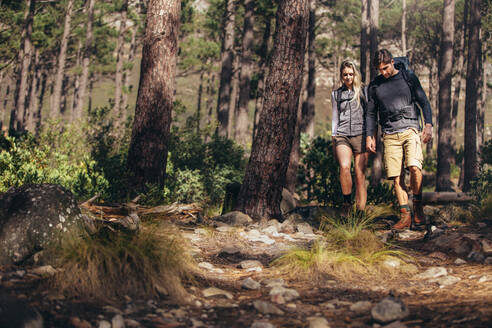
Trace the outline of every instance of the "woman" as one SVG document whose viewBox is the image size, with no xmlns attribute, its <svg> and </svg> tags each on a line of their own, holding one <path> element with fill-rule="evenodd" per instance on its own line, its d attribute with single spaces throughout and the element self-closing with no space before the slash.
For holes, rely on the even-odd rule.
<svg viewBox="0 0 492 328">
<path fill-rule="evenodd" d="M 332 92 L 332 138 L 335 155 L 340 166 L 340 182 L 344 199 L 343 211 L 346 216 L 351 208 L 352 179 L 351 170 L 352 154 L 354 157 L 354 162 L 356 193 L 356 206 L 358 210 L 364 210 L 366 205 L 367 195 L 365 180 L 365 172 L 367 164 L 367 156 L 365 142 L 365 122 L 364 115 L 367 102 L 360 74 L 355 65 L 352 61 L 346 60 L 342 62 L 340 69 L 340 80 L 343 86 Z"/>
</svg>

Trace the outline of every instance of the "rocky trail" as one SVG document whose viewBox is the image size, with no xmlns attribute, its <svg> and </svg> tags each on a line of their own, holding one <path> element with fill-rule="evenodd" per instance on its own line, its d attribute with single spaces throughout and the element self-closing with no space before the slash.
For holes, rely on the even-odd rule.
<svg viewBox="0 0 492 328">
<path fill-rule="evenodd" d="M 138 300 L 127 297 L 117 305 L 102 304 L 68 299 L 54 291 L 42 288 L 44 280 L 55 271 L 50 267 L 0 268 L 0 287 L 3 297 L 10 297 L 21 305 L 0 309 L 4 324 L 7 316 L 17 312 L 12 318 L 20 316 L 19 307 L 36 308 L 44 319 L 44 327 L 94 327 L 105 328 L 136 327 L 264 327 L 309 327 L 313 328 L 336 327 L 492 327 L 492 222 L 486 221 L 457 227 L 437 226 L 430 241 L 423 241 L 424 231 L 406 231 L 396 234 L 384 228 L 377 231 L 381 238 L 390 239 L 393 246 L 410 255 L 418 268 L 418 273 L 411 277 L 390 276 L 379 279 L 353 279 L 341 281 L 331 277 L 294 279 L 272 267 L 271 262 L 292 247 L 308 247 L 321 236 L 320 232 L 304 221 L 288 220 L 280 223 L 275 220 L 257 223 L 237 211 L 213 220 L 195 220 L 175 223 L 189 243 L 190 250 L 205 278 L 198 278 L 184 287 L 194 297 L 190 305 L 179 306 L 166 299 L 156 300 Z M 13 328 L 15 319 L 10 319 Z"/>
</svg>

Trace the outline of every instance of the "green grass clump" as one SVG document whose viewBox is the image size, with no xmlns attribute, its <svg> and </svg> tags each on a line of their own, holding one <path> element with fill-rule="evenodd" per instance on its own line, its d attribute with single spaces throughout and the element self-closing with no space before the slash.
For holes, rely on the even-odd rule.
<svg viewBox="0 0 492 328">
<path fill-rule="evenodd" d="M 380 240 L 372 230 L 375 218 L 393 213 L 391 208 L 378 206 L 370 209 L 365 213 L 354 213 L 346 217 L 331 218 L 327 217 L 323 218 L 322 225 L 324 236 L 309 249 L 293 249 L 272 263 L 292 278 L 307 277 L 305 276 L 321 278 L 328 276 L 348 281 L 356 279 L 377 278 L 385 279 L 396 275 L 413 273 L 416 269 L 414 265 L 407 263 L 410 257 L 401 251 L 394 250 Z M 388 264 L 390 262 L 394 265 Z"/>
<path fill-rule="evenodd" d="M 181 283 L 182 279 L 187 277 L 192 268 L 192 259 L 186 254 L 184 244 L 175 231 L 169 227 L 154 225 L 142 225 L 139 232 L 112 231 L 106 228 L 100 228 L 94 235 L 85 232 L 75 237 L 63 239 L 58 247 L 51 251 L 60 270 L 54 277 L 51 282 L 53 286 L 69 297 L 77 297 L 107 301 L 117 299 L 125 295 L 137 297 L 152 297 L 167 293 L 177 302 L 186 302 L 187 294 Z"/>
</svg>

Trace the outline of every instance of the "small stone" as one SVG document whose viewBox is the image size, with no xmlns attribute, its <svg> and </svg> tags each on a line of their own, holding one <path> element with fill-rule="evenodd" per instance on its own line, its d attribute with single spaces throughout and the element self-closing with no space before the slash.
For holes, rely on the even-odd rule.
<svg viewBox="0 0 492 328">
<path fill-rule="evenodd" d="M 299 223 L 297 226 L 297 231 L 306 234 L 313 234 L 313 230 L 311 226 L 307 223 Z"/>
<path fill-rule="evenodd" d="M 36 268 L 32 270 L 32 272 L 38 275 L 45 277 L 49 277 L 55 275 L 57 271 L 50 265 L 45 265 L 47 266 L 41 266 Z"/>
<path fill-rule="evenodd" d="M 369 301 L 358 301 L 350 306 L 350 310 L 358 314 L 360 314 L 365 313 L 370 311 L 372 307 L 372 303 Z"/>
<path fill-rule="evenodd" d="M 382 327 L 383 328 L 407 328 L 407 326 L 403 323 L 400 321 L 395 321 L 391 323 Z"/>
<path fill-rule="evenodd" d="M 480 263 L 484 262 L 485 258 L 485 255 L 483 253 L 479 252 L 473 252 L 475 251 L 471 252 L 470 252 L 468 256 L 466 257 L 472 261 Z"/>
<path fill-rule="evenodd" d="M 427 279 L 436 278 L 441 276 L 445 276 L 447 275 L 447 271 L 446 268 L 442 267 L 431 267 L 424 272 L 416 275 L 415 278 L 420 279 Z"/>
<path fill-rule="evenodd" d="M 399 268 L 401 264 L 399 260 L 395 259 L 386 259 L 383 263 L 382 265 L 389 269 L 394 269 Z"/>
<path fill-rule="evenodd" d="M 133 328 L 138 328 L 143 326 L 137 321 L 132 319 L 131 319 L 126 319 L 124 320 L 126 327 Z"/>
<path fill-rule="evenodd" d="M 459 277 L 451 276 L 442 276 L 444 277 L 440 277 L 433 279 L 429 280 L 429 282 L 437 282 L 440 286 L 440 288 L 444 288 L 445 287 L 456 283 L 461 280 Z"/>
<path fill-rule="evenodd" d="M 460 258 L 458 258 L 453 262 L 457 265 L 460 265 L 468 263 L 466 261 Z"/>
<path fill-rule="evenodd" d="M 267 288 L 272 288 L 276 286 L 283 286 L 284 284 L 284 280 L 281 278 L 277 278 L 273 279 L 265 279 L 261 281 L 262 283 L 266 285 Z"/>
<path fill-rule="evenodd" d="M 276 327 L 272 324 L 266 321 L 254 321 L 252 325 L 251 324 L 251 328 L 274 328 Z"/>
<path fill-rule="evenodd" d="M 98 327 L 99 328 L 112 328 L 111 325 L 111 323 L 105 320 L 103 320 L 99 322 Z"/>
<path fill-rule="evenodd" d="M 184 310 L 180 308 L 176 309 L 174 309 L 169 312 L 175 317 L 175 318 L 179 320 L 179 319 L 183 319 L 188 317 L 188 313 Z"/>
<path fill-rule="evenodd" d="M 191 318 L 192 326 L 192 328 L 206 327 L 205 326 L 205 324 L 201 321 Z"/>
<path fill-rule="evenodd" d="M 116 314 L 112 319 L 112 328 L 125 328 L 125 323 L 123 318 L 121 314 Z"/>
<path fill-rule="evenodd" d="M 76 317 L 72 317 L 71 319 L 70 317 L 70 322 L 74 328 L 92 328 L 91 324 L 89 322 L 85 320 L 81 320 L 80 318 Z"/>
<path fill-rule="evenodd" d="M 209 287 L 211 288 L 204 289 L 202 292 L 205 298 L 216 296 L 224 296 L 228 298 L 229 299 L 233 299 L 233 295 L 229 292 L 213 287 Z"/>
<path fill-rule="evenodd" d="M 483 276 L 477 281 L 480 283 L 491 281 L 492 281 L 492 276 L 486 275 L 484 276 Z"/>
<path fill-rule="evenodd" d="M 392 297 L 387 297 L 373 307 L 371 311 L 371 314 L 374 320 L 383 323 L 388 323 L 397 320 L 403 319 L 409 315 L 409 311 L 405 304 L 400 300 L 396 299 Z"/>
<path fill-rule="evenodd" d="M 481 241 L 482 247 L 483 252 L 487 254 L 488 254 L 492 253 L 492 241 L 486 239 L 482 239 Z"/>
<path fill-rule="evenodd" d="M 298 306 L 294 303 L 289 303 L 285 306 L 290 309 L 294 309 L 294 311 L 297 307 Z"/>
<path fill-rule="evenodd" d="M 269 314 L 284 315 L 284 312 L 271 303 L 259 300 L 257 300 L 253 302 L 255 309 L 264 314 Z"/>
<path fill-rule="evenodd" d="M 279 294 L 280 295 L 286 300 L 284 301 L 290 301 L 300 297 L 299 293 L 296 290 L 283 287 L 279 286 L 275 286 L 270 290 L 269 295 L 271 296 Z"/>
<path fill-rule="evenodd" d="M 492 265 L 492 257 L 488 257 L 484 260 L 484 264 L 488 265 Z"/>
<path fill-rule="evenodd" d="M 442 261 L 446 261 L 448 258 L 449 257 L 445 254 L 441 252 L 436 251 L 429 254 L 428 257 L 433 258 L 434 258 L 438 259 Z"/>
<path fill-rule="evenodd" d="M 309 328 L 330 328 L 330 325 L 329 325 L 327 320 L 323 317 L 308 317 L 307 319 L 309 323 Z"/>
<path fill-rule="evenodd" d="M 219 256 L 230 255 L 235 255 L 240 253 L 240 249 L 238 247 L 232 246 L 227 246 L 223 248 L 219 254 Z"/>
<path fill-rule="evenodd" d="M 233 211 L 228 213 L 227 213 L 218 217 L 215 217 L 214 220 L 218 221 L 235 226 L 244 226 L 253 223 L 253 220 L 247 215 L 241 212 L 237 211 Z"/>
<path fill-rule="evenodd" d="M 122 314 L 123 312 L 119 309 L 115 307 L 108 305 L 106 306 L 104 306 L 103 309 L 105 312 L 116 314 Z"/>
<path fill-rule="evenodd" d="M 212 272 L 219 273 L 224 273 L 224 271 L 223 270 L 219 268 L 215 268 L 213 265 L 213 264 L 206 262 L 200 262 L 198 265 L 198 267 L 208 270 Z"/>
<path fill-rule="evenodd" d="M 261 286 L 262 285 L 258 282 L 249 277 L 242 281 L 242 288 L 247 289 L 254 290 L 258 290 Z"/>
<path fill-rule="evenodd" d="M 280 294 L 276 294 L 271 296 L 271 300 L 273 303 L 280 304 L 285 304 L 285 300 L 283 296 Z"/>
<path fill-rule="evenodd" d="M 241 261 L 238 266 L 243 269 L 258 268 L 256 267 L 262 268 L 263 266 L 261 262 L 256 260 L 243 260 L 245 261 Z"/>
</svg>

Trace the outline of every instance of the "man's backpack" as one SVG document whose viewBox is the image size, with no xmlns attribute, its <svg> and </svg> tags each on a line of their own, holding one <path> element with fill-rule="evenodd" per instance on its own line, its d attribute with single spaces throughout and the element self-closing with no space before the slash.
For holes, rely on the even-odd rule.
<svg viewBox="0 0 492 328">
<path fill-rule="evenodd" d="M 414 85 L 410 75 L 415 73 L 414 72 L 410 67 L 410 62 L 408 58 L 409 57 L 403 56 L 401 57 L 395 57 L 393 58 L 394 62 L 394 67 L 398 70 L 402 72 L 402 75 L 407 84 L 409 88 L 411 93 L 412 101 L 415 104 L 417 104 Z"/>
</svg>

